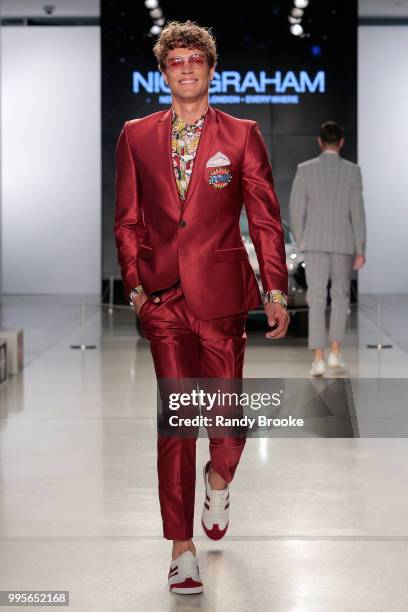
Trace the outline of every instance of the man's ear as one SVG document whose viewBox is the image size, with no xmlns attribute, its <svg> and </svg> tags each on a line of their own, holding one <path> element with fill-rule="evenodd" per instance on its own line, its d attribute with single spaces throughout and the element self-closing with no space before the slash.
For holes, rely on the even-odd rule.
<svg viewBox="0 0 408 612">
<path fill-rule="evenodd" d="M 214 66 L 209 69 L 209 81 L 211 81 L 213 79 L 215 70 L 215 66 Z"/>
</svg>

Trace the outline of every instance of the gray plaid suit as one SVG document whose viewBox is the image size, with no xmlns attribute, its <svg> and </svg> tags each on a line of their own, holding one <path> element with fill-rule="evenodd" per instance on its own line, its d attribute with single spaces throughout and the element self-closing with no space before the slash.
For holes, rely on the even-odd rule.
<svg viewBox="0 0 408 612">
<path fill-rule="evenodd" d="M 298 246 L 305 253 L 305 268 L 308 287 L 309 321 L 309 348 L 325 348 L 325 310 L 327 289 L 327 281 L 331 279 L 332 309 L 330 319 L 329 339 L 341 342 L 344 336 L 348 310 L 350 280 L 354 256 L 365 254 L 366 233 L 365 214 L 362 193 L 362 181 L 360 168 L 355 164 L 342 158 L 337 153 L 323 152 L 318 157 L 299 164 L 291 191 L 289 206 L 291 228 L 293 232 Z"/>
</svg>

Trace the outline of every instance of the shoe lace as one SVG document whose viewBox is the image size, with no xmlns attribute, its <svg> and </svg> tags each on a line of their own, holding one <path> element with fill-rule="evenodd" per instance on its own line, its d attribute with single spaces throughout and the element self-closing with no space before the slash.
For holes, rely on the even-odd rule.
<svg viewBox="0 0 408 612">
<path fill-rule="evenodd" d="M 178 561 L 179 565 L 179 569 L 185 577 L 190 577 L 194 579 L 199 578 L 198 566 L 196 558 L 193 554 L 189 555 L 182 555 Z"/>
<path fill-rule="evenodd" d="M 215 520 L 216 519 L 222 519 L 224 516 L 225 507 L 228 488 L 221 490 L 211 490 L 211 512 Z"/>
</svg>

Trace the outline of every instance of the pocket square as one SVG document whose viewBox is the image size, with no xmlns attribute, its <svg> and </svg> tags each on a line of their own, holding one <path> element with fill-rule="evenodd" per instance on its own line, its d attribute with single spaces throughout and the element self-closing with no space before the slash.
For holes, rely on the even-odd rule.
<svg viewBox="0 0 408 612">
<path fill-rule="evenodd" d="M 217 152 L 214 156 L 209 159 L 206 164 L 206 167 L 216 167 L 230 165 L 230 161 L 228 157 L 224 154 L 220 152 Z"/>
</svg>

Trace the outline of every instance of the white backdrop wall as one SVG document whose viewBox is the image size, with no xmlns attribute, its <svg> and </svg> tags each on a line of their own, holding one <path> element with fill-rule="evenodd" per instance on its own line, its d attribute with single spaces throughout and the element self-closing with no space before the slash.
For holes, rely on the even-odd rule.
<svg viewBox="0 0 408 612">
<path fill-rule="evenodd" d="M 99 294 L 101 274 L 101 168 L 100 27 L 48 27 L 2 27 L 1 44 L 1 75 L 2 215 L 2 273 L 4 294 Z"/>
<path fill-rule="evenodd" d="M 364 293 L 388 293 L 403 294 L 408 292 L 408 134 L 408 26 L 359 26 L 358 102 L 358 161 L 362 168 L 367 216 L 368 233 L 367 246 L 367 264 L 359 274 L 359 292 Z"/>
</svg>

